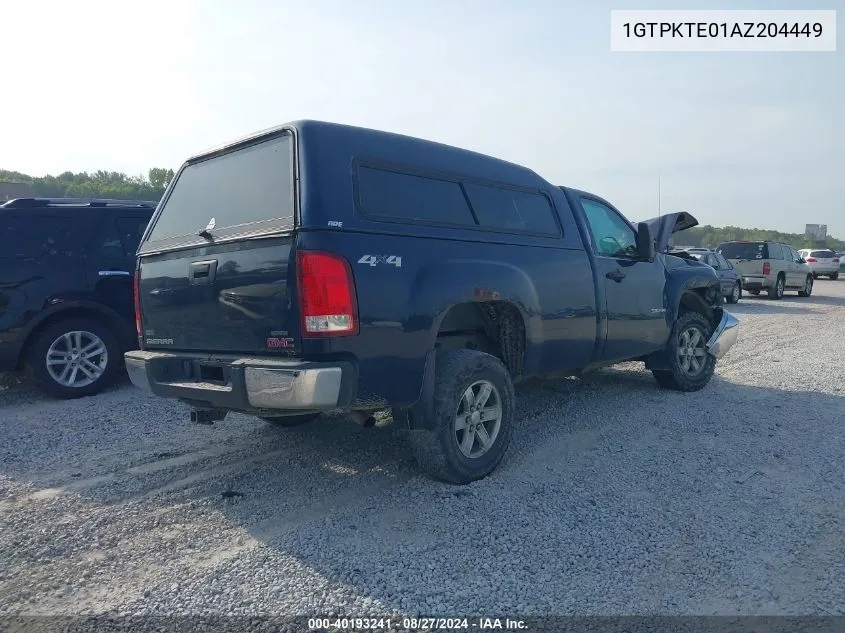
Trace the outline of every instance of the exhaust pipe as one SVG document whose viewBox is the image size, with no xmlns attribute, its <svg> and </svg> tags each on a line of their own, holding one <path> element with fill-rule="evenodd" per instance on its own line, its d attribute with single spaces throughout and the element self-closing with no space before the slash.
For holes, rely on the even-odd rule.
<svg viewBox="0 0 845 633">
<path fill-rule="evenodd" d="M 376 422 L 375 418 L 370 412 L 351 411 L 350 416 L 356 423 L 365 428 L 370 428 L 375 426 Z"/>
</svg>

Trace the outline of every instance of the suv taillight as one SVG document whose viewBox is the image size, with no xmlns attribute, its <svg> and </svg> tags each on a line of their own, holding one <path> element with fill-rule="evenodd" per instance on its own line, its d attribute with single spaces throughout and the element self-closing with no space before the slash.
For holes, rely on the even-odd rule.
<svg viewBox="0 0 845 633">
<path fill-rule="evenodd" d="M 298 291 L 303 337 L 349 335 L 358 333 L 358 319 L 355 287 L 350 265 L 344 258 L 334 254 L 312 251 L 298 251 L 297 257 Z"/>
<path fill-rule="evenodd" d="M 136 331 L 140 342 L 143 332 L 142 323 L 140 300 L 139 284 L 140 280 L 140 272 L 137 268 L 134 275 L 133 289 Z"/>
<path fill-rule="evenodd" d="M 765 275 L 769 275 L 771 272 L 771 266 L 769 262 L 765 262 L 763 263 L 763 267 L 762 274 Z"/>
<path fill-rule="evenodd" d="M 807 257 L 805 261 L 809 263 L 814 263 L 817 261 L 816 258 L 811 257 Z"/>
</svg>

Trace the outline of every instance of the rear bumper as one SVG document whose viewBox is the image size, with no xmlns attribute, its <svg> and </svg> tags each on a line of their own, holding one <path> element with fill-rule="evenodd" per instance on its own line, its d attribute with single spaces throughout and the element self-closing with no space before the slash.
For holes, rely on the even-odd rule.
<svg viewBox="0 0 845 633">
<path fill-rule="evenodd" d="M 739 329 L 739 320 L 727 311 L 723 311 L 720 321 L 707 343 L 707 351 L 717 359 L 723 358 L 735 343 L 738 337 Z"/>
<path fill-rule="evenodd" d="M 764 276 L 744 276 L 741 277 L 743 289 L 750 290 L 760 290 L 774 285 Z"/>
<path fill-rule="evenodd" d="M 226 356 L 214 357 L 199 354 L 139 351 L 125 353 L 126 370 L 133 384 L 160 397 L 179 399 L 193 406 L 258 413 L 265 411 L 277 414 L 288 412 L 294 413 L 329 410 L 344 407 L 351 402 L 357 375 L 356 367 L 350 362 L 319 363 L 291 360 Z"/>
<path fill-rule="evenodd" d="M 836 264 L 824 265 L 817 265 L 812 267 L 812 272 L 817 275 L 823 275 L 834 274 L 840 272 L 840 264 Z"/>
</svg>

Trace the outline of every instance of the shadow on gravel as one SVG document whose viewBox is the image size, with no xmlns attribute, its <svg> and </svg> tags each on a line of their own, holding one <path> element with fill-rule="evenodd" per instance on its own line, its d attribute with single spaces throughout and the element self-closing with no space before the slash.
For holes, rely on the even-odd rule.
<svg viewBox="0 0 845 633">
<path fill-rule="evenodd" d="M 217 502 L 219 508 L 277 555 L 294 557 L 328 582 L 394 610 L 417 612 L 553 614 L 590 613 L 823 613 L 828 582 L 842 583 L 840 518 L 845 516 L 845 479 L 840 465 L 845 443 L 841 430 L 842 396 L 747 386 L 716 378 L 702 393 L 682 394 L 660 390 L 648 373 L 626 366 L 571 380 L 531 383 L 518 389 L 520 413 L 511 450 L 499 469 L 486 479 L 464 487 L 448 486 L 417 475 L 394 433 L 324 435 L 325 425 L 302 430 L 308 448 L 268 475 L 284 480 L 262 478 L 235 503 Z M 344 482 L 333 476 L 325 487 L 324 462 L 331 460 L 358 474 Z M 371 486 L 377 463 L 382 477 L 394 479 L 389 487 Z M 256 526 L 253 516 L 263 508 L 262 521 Z M 296 492 L 306 486 L 307 499 Z"/>
</svg>

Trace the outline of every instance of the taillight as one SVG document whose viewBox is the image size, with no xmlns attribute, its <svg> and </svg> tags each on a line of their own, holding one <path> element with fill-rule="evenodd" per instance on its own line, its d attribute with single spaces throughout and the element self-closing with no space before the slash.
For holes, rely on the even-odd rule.
<svg viewBox="0 0 845 633">
<path fill-rule="evenodd" d="M 358 334 L 358 320 L 355 288 L 351 268 L 344 258 L 334 254 L 311 251 L 298 251 L 297 259 L 298 288 L 302 327 L 302 336 L 332 336 L 354 334 Z"/>
<path fill-rule="evenodd" d="M 835 258 L 831 261 L 834 263 L 839 263 L 840 261 L 840 259 L 839 258 Z"/>
<path fill-rule="evenodd" d="M 143 333 L 141 312 L 139 287 L 140 277 L 140 272 L 137 268 L 134 275 L 133 291 L 134 299 L 135 318 L 137 337 L 141 338 Z"/>
<path fill-rule="evenodd" d="M 814 263 L 818 260 L 817 259 L 812 257 L 808 257 L 805 261 L 809 263 Z"/>
<path fill-rule="evenodd" d="M 769 262 L 765 262 L 764 261 L 762 274 L 765 275 L 769 275 L 771 272 L 771 266 Z"/>
</svg>

